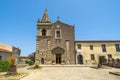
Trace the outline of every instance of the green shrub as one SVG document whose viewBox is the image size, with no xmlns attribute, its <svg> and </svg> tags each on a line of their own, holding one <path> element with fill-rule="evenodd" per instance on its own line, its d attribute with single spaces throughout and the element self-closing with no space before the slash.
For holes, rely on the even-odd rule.
<svg viewBox="0 0 120 80">
<path fill-rule="evenodd" d="M 24 63 L 31 65 L 35 64 L 34 63 L 34 61 L 30 60 L 28 60 Z"/>
<path fill-rule="evenodd" d="M 8 70 L 10 66 L 10 62 L 6 60 L 4 61 L 0 61 L 0 72 L 3 72 L 8 71 Z"/>
<path fill-rule="evenodd" d="M 32 65 L 34 64 L 34 61 L 28 61 L 30 62 L 27 64 Z"/>
<path fill-rule="evenodd" d="M 30 62 L 27 60 L 26 59 L 25 64 L 28 64 Z"/>
</svg>

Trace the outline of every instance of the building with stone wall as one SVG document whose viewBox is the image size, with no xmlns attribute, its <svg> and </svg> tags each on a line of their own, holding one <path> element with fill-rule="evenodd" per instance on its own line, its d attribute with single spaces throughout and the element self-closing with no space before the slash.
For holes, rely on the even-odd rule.
<svg viewBox="0 0 120 80">
<path fill-rule="evenodd" d="M 62 22 L 58 20 L 52 24 L 50 18 L 48 17 L 48 13 L 47 9 L 46 9 L 41 20 L 39 19 L 38 18 L 37 27 L 37 34 L 36 45 L 35 62 L 38 64 L 97 64 L 103 62 L 104 59 L 107 58 L 120 58 L 120 40 L 103 40 L 94 41 L 96 40 L 90 41 L 75 41 L 74 28 L 74 26 L 69 25 Z"/>
<path fill-rule="evenodd" d="M 49 16 L 48 18 L 48 13 L 46 9 L 45 11 L 42 19 L 41 22 L 39 18 L 37 25 L 37 32 L 36 49 L 36 53 L 35 57 L 36 59 L 36 63 L 43 64 L 75 64 L 75 56 L 74 41 L 75 41 L 74 36 L 74 26 L 69 25 L 61 22 L 62 21 L 57 20 L 56 22 L 52 23 L 51 22 Z"/>
<path fill-rule="evenodd" d="M 26 60 L 29 58 L 26 56 L 20 56 L 21 65 L 22 64 L 26 64 Z"/>
<path fill-rule="evenodd" d="M 0 61 L 6 60 L 10 55 L 11 57 L 12 52 L 5 49 L 0 48 Z"/>
<path fill-rule="evenodd" d="M 94 41 L 96 40 L 90 41 L 91 40 L 87 41 L 75 41 L 76 55 L 76 63 L 79 64 L 83 64 L 81 63 L 88 64 L 97 64 L 95 63 L 99 64 L 98 63 L 102 64 L 102 61 L 103 63 L 105 59 L 111 59 L 109 58 L 117 59 L 119 58 L 120 60 L 120 40 L 100 40 Z"/>
<path fill-rule="evenodd" d="M 7 44 L 0 43 L 0 60 L 7 60 L 9 56 L 14 56 L 16 58 L 16 62 L 19 63 L 20 61 L 20 51 L 21 53 L 20 49 L 17 48 L 10 45 L 5 45 Z"/>
</svg>

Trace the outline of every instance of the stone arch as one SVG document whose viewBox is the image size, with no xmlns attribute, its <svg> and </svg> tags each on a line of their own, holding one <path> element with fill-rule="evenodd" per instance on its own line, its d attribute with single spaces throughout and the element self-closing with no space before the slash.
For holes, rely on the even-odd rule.
<svg viewBox="0 0 120 80">
<path fill-rule="evenodd" d="M 62 55 L 64 54 L 65 50 L 64 49 L 60 47 L 57 47 L 52 50 L 52 54 L 55 55 L 55 59 L 54 57 L 56 64 L 62 64 L 60 63 L 64 62 Z"/>
<path fill-rule="evenodd" d="M 53 49 L 52 52 L 54 54 L 61 53 L 62 54 L 66 51 L 64 49 L 60 47 L 57 47 Z"/>
</svg>

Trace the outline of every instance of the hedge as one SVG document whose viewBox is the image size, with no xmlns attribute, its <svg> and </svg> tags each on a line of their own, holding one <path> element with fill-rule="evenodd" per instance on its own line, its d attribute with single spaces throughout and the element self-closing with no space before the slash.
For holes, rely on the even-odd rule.
<svg viewBox="0 0 120 80">
<path fill-rule="evenodd" d="M 8 70 L 10 66 L 10 62 L 6 60 L 4 61 L 0 61 L 0 72 L 3 72 L 8 71 Z"/>
</svg>

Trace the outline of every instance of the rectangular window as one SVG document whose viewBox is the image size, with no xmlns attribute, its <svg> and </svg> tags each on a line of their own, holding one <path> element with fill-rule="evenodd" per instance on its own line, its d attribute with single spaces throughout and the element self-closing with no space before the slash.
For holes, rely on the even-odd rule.
<svg viewBox="0 0 120 80">
<path fill-rule="evenodd" d="M 95 58 L 94 54 L 91 54 L 91 60 L 95 60 Z"/>
<path fill-rule="evenodd" d="M 90 45 L 90 50 L 93 50 L 93 45 Z"/>
<path fill-rule="evenodd" d="M 115 44 L 116 52 L 120 52 L 120 44 Z"/>
<path fill-rule="evenodd" d="M 56 31 L 57 38 L 60 38 L 60 31 Z"/>
<path fill-rule="evenodd" d="M 57 39 L 61 39 L 61 30 L 55 30 L 55 38 Z"/>
<path fill-rule="evenodd" d="M 111 54 L 108 54 L 108 59 L 113 57 L 112 56 Z"/>
<path fill-rule="evenodd" d="M 102 44 L 102 52 L 106 52 L 106 45 L 104 44 Z"/>
<path fill-rule="evenodd" d="M 81 44 L 77 44 L 77 49 L 81 49 Z"/>
<path fill-rule="evenodd" d="M 0 62 L 2 60 L 2 56 L 0 56 Z"/>
</svg>

